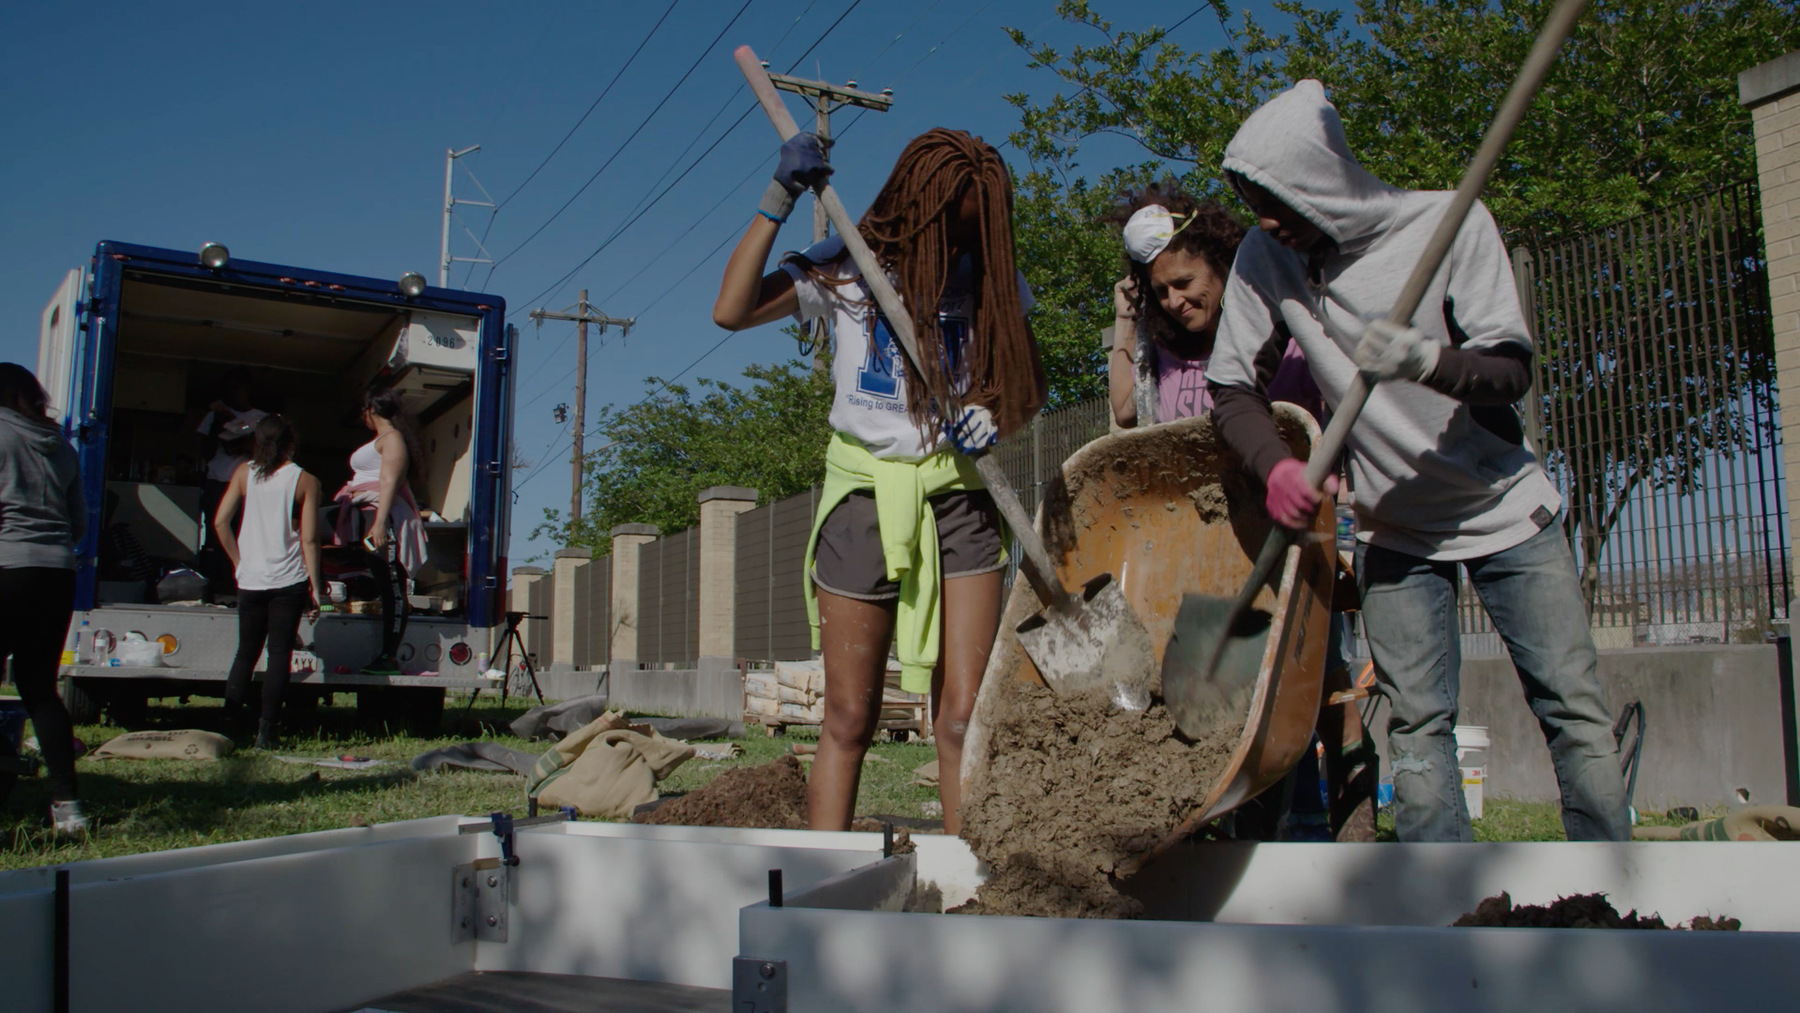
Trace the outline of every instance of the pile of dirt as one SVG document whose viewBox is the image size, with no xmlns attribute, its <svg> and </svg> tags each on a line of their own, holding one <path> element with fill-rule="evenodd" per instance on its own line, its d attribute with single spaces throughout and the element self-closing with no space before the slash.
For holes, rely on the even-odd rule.
<svg viewBox="0 0 1800 1013">
<path fill-rule="evenodd" d="M 634 821 L 646 824 L 785 829 L 805 829 L 807 819 L 807 783 L 799 762 L 793 755 L 784 755 L 769 763 L 727 771 L 705 786 L 634 817 Z"/>
<path fill-rule="evenodd" d="M 1665 930 L 1673 928 L 1700 931 L 1738 931 L 1742 925 L 1737 918 L 1698 916 L 1684 925 L 1669 927 L 1657 913 L 1642 917 L 1634 910 L 1621 916 L 1602 893 L 1562 897 L 1549 905 L 1514 905 L 1509 895 L 1504 892 L 1480 902 L 1475 911 L 1459 917 L 1452 927 L 1583 928 Z"/>
<path fill-rule="evenodd" d="M 1191 744 L 1178 736 L 1173 720 L 1158 702 L 1142 713 L 1115 709 L 1105 689 L 1062 695 L 1040 686 L 1010 681 L 988 717 L 984 754 L 964 793 L 962 836 L 992 871 L 976 898 L 954 913 L 1118 918 L 1139 916 L 1142 905 L 1119 891 L 1116 870 L 1125 859 L 1143 854 L 1191 813 L 1226 765 L 1242 727 L 1223 727 L 1203 741 Z"/>
<path fill-rule="evenodd" d="M 788 753 L 769 763 L 726 771 L 701 789 L 667 800 L 633 817 L 634 822 L 643 824 L 776 829 L 807 829 L 807 779 L 800 760 Z M 881 832 L 885 821 L 861 816 L 851 822 L 851 831 Z M 908 829 L 896 825 L 894 851 L 898 854 L 913 850 Z"/>
</svg>

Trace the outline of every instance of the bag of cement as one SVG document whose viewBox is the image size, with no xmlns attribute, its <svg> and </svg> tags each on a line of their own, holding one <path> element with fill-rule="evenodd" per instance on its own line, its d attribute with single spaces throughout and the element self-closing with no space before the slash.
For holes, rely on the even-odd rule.
<svg viewBox="0 0 1800 1013">
<path fill-rule="evenodd" d="M 785 686 L 779 686 L 777 696 L 778 701 L 785 704 L 798 704 L 804 706 L 809 706 L 818 700 L 819 696 L 808 690 L 803 690 Z"/>
<path fill-rule="evenodd" d="M 234 745 L 226 736 L 201 730 L 131 732 L 116 737 L 95 750 L 93 755 L 98 758 L 214 760 L 233 751 Z"/>
<path fill-rule="evenodd" d="M 778 698 L 778 686 L 774 673 L 753 671 L 745 674 L 744 691 L 748 696 L 768 698 Z"/>
<path fill-rule="evenodd" d="M 774 666 L 775 678 L 780 685 L 819 694 L 824 691 L 824 673 L 822 661 L 813 660 L 796 662 L 776 662 Z"/>
<path fill-rule="evenodd" d="M 823 707 L 821 703 L 816 709 L 812 706 L 789 703 L 782 703 L 777 706 L 776 716 L 785 720 L 801 723 L 820 723 L 822 719 Z"/>
<path fill-rule="evenodd" d="M 605 713 L 609 697 L 603 693 L 532 708 L 511 723 L 510 728 L 515 735 L 528 740 L 552 737 L 552 733 L 559 735 L 567 735 L 585 727 Z"/>
<path fill-rule="evenodd" d="M 777 717 L 782 706 L 776 699 L 754 696 L 745 698 L 745 709 L 747 714 L 768 717 Z"/>
<path fill-rule="evenodd" d="M 1718 841 L 1800 841 L 1800 808 L 1785 806 L 1759 806 L 1742 809 L 1720 818 L 1692 822 L 1682 827 L 1641 827 L 1634 829 L 1632 838 L 1642 840 Z"/>
<path fill-rule="evenodd" d="M 939 784 L 939 761 L 935 759 L 914 769 L 914 784 L 936 788 Z"/>
<path fill-rule="evenodd" d="M 607 819 L 628 819 L 637 806 L 657 799 L 655 784 L 696 753 L 691 745 L 654 734 L 647 735 L 624 728 L 608 728 L 610 722 L 602 718 L 566 737 L 539 759 L 527 781 L 527 794 L 547 807 L 574 806 L 583 817 Z"/>
</svg>

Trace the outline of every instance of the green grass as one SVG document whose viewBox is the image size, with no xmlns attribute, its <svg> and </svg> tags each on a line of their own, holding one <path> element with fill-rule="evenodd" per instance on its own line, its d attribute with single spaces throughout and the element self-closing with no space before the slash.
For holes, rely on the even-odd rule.
<svg viewBox="0 0 1800 1013">
<path fill-rule="evenodd" d="M 353 707 L 319 708 L 317 718 L 297 725 L 283 740 L 280 755 L 324 757 L 347 754 L 391 760 L 388 766 L 359 770 L 341 770 L 284 763 L 239 741 L 240 751 L 217 762 L 83 758 L 77 762 L 80 794 L 96 831 L 80 842 L 56 838 L 43 826 L 49 798 L 43 779 L 20 779 L 0 811 L 0 869 L 12 869 L 439 815 L 526 811 L 522 776 L 501 772 L 455 771 L 413 772 L 407 764 L 413 756 L 437 747 L 480 739 L 535 753 L 550 747 L 504 734 L 505 725 L 525 709 L 483 700 L 464 718 L 462 701 L 447 702 L 442 735 L 426 739 L 401 733 L 371 734 L 358 727 Z M 866 764 L 858 812 L 919 817 L 922 802 L 936 800 L 936 789 L 912 785 L 913 769 L 935 757 L 931 746 L 878 742 Z M 805 733 L 773 739 L 752 728 L 752 735 L 739 741 L 745 754 L 730 761 L 689 760 L 660 786 L 664 793 L 692 791 L 728 769 L 770 761 Z M 172 697 L 151 708 L 140 728 L 217 728 L 222 710 L 206 699 L 182 707 Z M 83 725 L 75 733 L 92 748 L 127 730 L 107 725 Z"/>
<path fill-rule="evenodd" d="M 465 717 L 460 701 L 447 704 L 442 735 L 423 739 L 403 733 L 371 734 L 359 727 L 352 707 L 320 708 L 316 718 L 300 723 L 283 742 L 282 755 L 324 757 L 348 753 L 391 761 L 389 766 L 351 771 L 289 764 L 249 748 L 216 762 L 81 759 L 78 763 L 81 796 L 97 831 L 81 842 L 55 839 L 43 826 L 48 797 L 43 779 L 21 779 L 0 811 L 0 869 L 10 869 L 440 815 L 526 811 L 521 775 L 468 771 L 413 772 L 407 764 L 414 755 L 441 746 L 482 739 L 534 753 L 549 748 L 505 734 L 505 725 L 525 709 L 484 699 Z M 913 784 L 913 769 L 935 758 L 934 748 L 920 743 L 877 743 L 865 764 L 857 811 L 866 815 L 927 816 L 924 804 L 937 801 L 937 789 Z M 1557 805 L 1490 798 L 1473 830 L 1477 841 L 1556 841 L 1565 839 Z M 768 737 L 753 728 L 749 737 L 737 740 L 745 752 L 729 761 L 689 760 L 659 786 L 665 794 L 696 790 L 726 770 L 768 762 L 789 749 L 791 743 L 816 741 L 816 732 L 798 729 L 783 737 Z M 150 708 L 144 728 L 215 728 L 222 712 L 211 700 L 181 706 L 172 698 Z M 76 734 L 92 747 L 125 731 L 109 725 L 84 725 Z M 1393 841 L 1391 809 L 1378 817 L 1378 838 Z M 1668 824 L 1661 814 L 1644 813 L 1642 824 Z"/>
<path fill-rule="evenodd" d="M 1561 821 L 1560 806 L 1554 803 L 1530 802 L 1506 799 L 1486 798 L 1484 802 L 1483 818 L 1472 823 L 1474 837 L 1477 842 L 1512 842 L 1567 841 Z M 1378 841 L 1395 841 L 1392 807 L 1381 811 L 1377 818 Z M 1685 821 L 1670 820 L 1663 813 L 1639 812 L 1639 826 L 1681 826 Z M 1724 814 L 1722 808 L 1716 811 L 1702 811 L 1702 817 L 1707 818 Z"/>
</svg>

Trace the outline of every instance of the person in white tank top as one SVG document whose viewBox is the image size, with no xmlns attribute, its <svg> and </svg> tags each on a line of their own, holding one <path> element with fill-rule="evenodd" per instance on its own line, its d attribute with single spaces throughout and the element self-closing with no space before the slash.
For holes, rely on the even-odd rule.
<svg viewBox="0 0 1800 1013">
<path fill-rule="evenodd" d="M 255 741 L 256 748 L 272 749 L 277 745 L 281 706 L 290 676 L 290 666 L 302 614 L 315 613 L 324 596 L 317 519 L 322 497 L 319 481 L 292 461 L 298 440 L 293 424 L 277 414 L 257 421 L 255 457 L 235 470 L 214 518 L 215 533 L 235 568 L 238 589 L 239 646 L 226 686 L 226 712 L 234 725 L 241 724 L 253 670 L 266 645 L 268 662 L 264 677 L 261 713 Z M 241 531 L 234 534 L 230 522 L 242 506 Z"/>
</svg>

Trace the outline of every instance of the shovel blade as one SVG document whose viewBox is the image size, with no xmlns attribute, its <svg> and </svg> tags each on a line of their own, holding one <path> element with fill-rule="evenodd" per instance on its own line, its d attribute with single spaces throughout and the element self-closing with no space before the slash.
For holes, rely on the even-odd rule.
<svg viewBox="0 0 1800 1013">
<path fill-rule="evenodd" d="M 1016 631 L 1022 647 L 1047 684 L 1056 692 L 1073 692 L 1105 685 L 1121 684 L 1148 689 L 1155 685 L 1154 649 L 1147 629 L 1110 574 L 1103 574 L 1087 582 L 1063 607 L 1049 607 L 1021 623 Z"/>
<path fill-rule="evenodd" d="M 1268 612 L 1251 608 L 1234 625 L 1230 623 L 1233 599 L 1193 594 L 1184 595 L 1161 669 L 1161 694 L 1180 731 L 1191 739 L 1200 739 L 1223 722 L 1242 724 L 1260 672 L 1272 618 Z M 1210 673 L 1205 668 L 1221 639 L 1225 642 L 1218 663 Z"/>
</svg>

